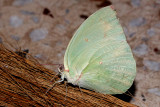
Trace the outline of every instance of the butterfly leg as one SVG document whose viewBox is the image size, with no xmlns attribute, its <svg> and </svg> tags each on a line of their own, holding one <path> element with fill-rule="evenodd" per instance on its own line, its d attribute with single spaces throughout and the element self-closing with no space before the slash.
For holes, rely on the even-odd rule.
<svg viewBox="0 0 160 107">
<path fill-rule="evenodd" d="M 46 94 L 53 88 L 56 83 L 59 83 L 64 81 L 64 75 L 62 71 L 61 73 L 61 71 L 58 67 L 58 72 L 60 73 L 61 77 L 61 79 L 57 81 L 53 84 L 51 88 L 50 88 L 44 93 Z"/>
</svg>

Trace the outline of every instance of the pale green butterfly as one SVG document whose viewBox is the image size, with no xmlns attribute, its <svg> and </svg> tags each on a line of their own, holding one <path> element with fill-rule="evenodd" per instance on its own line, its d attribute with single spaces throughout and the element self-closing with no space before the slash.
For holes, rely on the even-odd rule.
<svg viewBox="0 0 160 107">
<path fill-rule="evenodd" d="M 64 62 L 64 66 L 65 70 L 61 73 L 61 77 L 62 81 L 66 78 L 68 82 L 78 86 L 98 92 L 106 94 L 120 94 L 126 92 L 131 86 L 133 82 L 136 75 L 136 64 L 129 46 L 127 43 L 123 30 L 116 16 L 116 12 L 112 9 L 112 6 L 108 6 L 99 10 L 93 14 L 87 19 L 85 21 L 79 28 L 75 33 L 70 42 L 65 53 Z"/>
</svg>

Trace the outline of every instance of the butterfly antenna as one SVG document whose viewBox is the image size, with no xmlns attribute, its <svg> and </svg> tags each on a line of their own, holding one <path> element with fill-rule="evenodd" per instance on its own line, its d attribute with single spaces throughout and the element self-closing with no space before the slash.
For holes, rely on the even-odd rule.
<svg viewBox="0 0 160 107">
<path fill-rule="evenodd" d="M 53 80 L 56 81 L 54 80 L 55 78 L 59 73 L 59 72 L 55 74 L 57 75 L 54 75 L 52 79 L 49 81 L 52 82 Z"/>
</svg>

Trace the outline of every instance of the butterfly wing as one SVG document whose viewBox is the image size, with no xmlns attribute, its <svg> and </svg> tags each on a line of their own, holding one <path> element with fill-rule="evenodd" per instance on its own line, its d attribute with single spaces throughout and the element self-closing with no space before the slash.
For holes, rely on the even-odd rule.
<svg viewBox="0 0 160 107">
<path fill-rule="evenodd" d="M 75 33 L 68 46 L 65 55 L 64 59 L 64 63 L 65 69 L 69 69 L 69 77 L 72 78 L 78 78 L 78 85 L 85 88 L 108 94 L 116 94 L 125 92 L 132 84 L 136 74 L 136 65 L 130 48 L 126 41 L 126 39 L 122 28 L 116 16 L 116 12 L 109 6 L 99 10 L 90 16 L 79 28 Z M 76 76 L 80 76 L 79 78 Z"/>
</svg>

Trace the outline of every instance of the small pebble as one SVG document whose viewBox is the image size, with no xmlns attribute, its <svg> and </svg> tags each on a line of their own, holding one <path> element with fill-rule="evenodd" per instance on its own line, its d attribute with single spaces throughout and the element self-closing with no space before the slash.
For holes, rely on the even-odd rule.
<svg viewBox="0 0 160 107">
<path fill-rule="evenodd" d="M 36 13 L 29 11 L 25 10 L 21 10 L 20 13 L 26 15 L 34 15 Z"/>
<path fill-rule="evenodd" d="M 157 62 L 149 60 L 143 60 L 144 67 L 145 65 L 149 70 L 156 71 L 160 71 L 160 62 Z"/>
<path fill-rule="evenodd" d="M 134 36 L 136 33 L 137 32 L 132 32 L 130 33 L 126 27 L 123 27 L 123 28 L 125 35 L 129 36 L 130 38 Z"/>
<path fill-rule="evenodd" d="M 146 22 L 145 18 L 139 17 L 140 18 L 132 19 L 129 23 L 129 25 L 133 27 L 138 27 L 144 25 Z"/>
<path fill-rule="evenodd" d="M 156 47 L 155 46 L 154 51 L 156 54 L 160 54 L 160 49 Z"/>
<path fill-rule="evenodd" d="M 41 54 L 37 54 L 33 57 L 41 59 L 42 57 L 42 55 Z"/>
<path fill-rule="evenodd" d="M 64 56 L 65 52 L 65 50 L 62 50 L 61 53 L 58 53 L 57 56 L 60 57 Z"/>
<path fill-rule="evenodd" d="M 66 24 L 70 24 L 70 21 L 65 19 L 64 20 Z"/>
<path fill-rule="evenodd" d="M 60 29 L 65 30 L 65 26 L 61 24 L 59 24 L 55 26 Z"/>
<path fill-rule="evenodd" d="M 0 43 L 2 43 L 2 38 L 0 36 Z"/>
<path fill-rule="evenodd" d="M 128 34 L 129 33 L 127 28 L 125 27 L 123 27 L 124 32 L 127 36 Z"/>
<path fill-rule="evenodd" d="M 146 37 L 142 37 L 142 39 L 141 40 L 145 42 L 147 42 L 149 39 Z"/>
<path fill-rule="evenodd" d="M 44 39 L 48 33 L 48 31 L 47 30 L 43 28 L 38 28 L 40 29 L 35 29 L 29 34 L 29 38 L 30 37 L 32 41 L 38 41 Z"/>
<path fill-rule="evenodd" d="M 50 10 L 48 8 L 44 8 L 43 13 L 45 15 L 49 15 L 50 14 Z"/>
<path fill-rule="evenodd" d="M 134 36 L 136 33 L 137 32 L 133 32 L 129 34 L 129 36 L 130 38 Z"/>
<path fill-rule="evenodd" d="M 39 18 L 37 16 L 34 16 L 30 18 L 34 21 L 32 22 L 38 23 L 39 22 Z"/>
<path fill-rule="evenodd" d="M 156 0 L 156 3 L 160 4 L 160 0 Z"/>
<path fill-rule="evenodd" d="M 56 46 L 59 46 L 63 44 L 61 43 L 63 42 L 59 41 L 57 43 L 56 41 Z"/>
<path fill-rule="evenodd" d="M 33 0 L 14 0 L 13 4 L 11 5 L 18 6 L 22 6 L 33 2 Z"/>
<path fill-rule="evenodd" d="M 70 9 L 67 9 L 65 11 L 67 15 L 70 11 L 68 10 Z"/>
<path fill-rule="evenodd" d="M 65 26 L 61 24 L 57 24 L 55 27 L 54 31 L 57 33 L 61 34 L 59 35 L 64 35 L 66 32 L 66 26 Z"/>
<path fill-rule="evenodd" d="M 136 48 L 132 51 L 138 56 L 144 55 L 148 53 L 148 46 L 146 44 L 142 44 L 136 47 L 134 47 Z"/>
<path fill-rule="evenodd" d="M 146 99 L 144 95 L 142 94 L 141 93 L 142 100 L 145 101 L 146 101 Z"/>
<path fill-rule="evenodd" d="M 131 0 L 132 7 L 133 6 L 140 6 L 141 2 L 141 0 Z"/>
<path fill-rule="evenodd" d="M 160 25 L 160 21 L 157 21 L 155 25 L 155 27 L 158 27 L 159 29 Z"/>
<path fill-rule="evenodd" d="M 62 57 L 62 54 L 60 53 L 57 54 L 58 57 Z"/>
<path fill-rule="evenodd" d="M 11 38 L 17 41 L 21 40 L 20 39 L 19 37 L 15 35 L 11 35 Z"/>
<path fill-rule="evenodd" d="M 13 27 L 18 27 L 23 24 L 23 20 L 17 16 L 11 16 L 10 19 L 10 25 Z"/>
<path fill-rule="evenodd" d="M 155 30 L 152 28 L 151 28 L 147 30 L 147 34 L 150 36 L 156 35 L 155 34 Z"/>
<path fill-rule="evenodd" d="M 62 54 L 64 55 L 66 51 L 67 50 L 62 50 Z"/>
<path fill-rule="evenodd" d="M 148 89 L 148 92 L 156 95 L 160 96 L 160 89 L 158 88 L 151 88 L 153 89 Z"/>
</svg>

